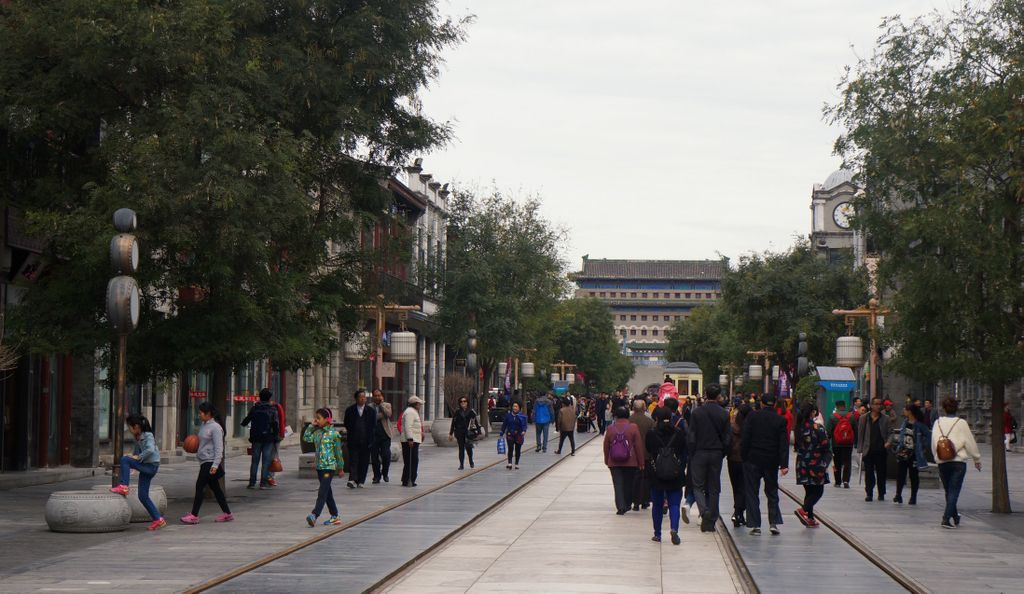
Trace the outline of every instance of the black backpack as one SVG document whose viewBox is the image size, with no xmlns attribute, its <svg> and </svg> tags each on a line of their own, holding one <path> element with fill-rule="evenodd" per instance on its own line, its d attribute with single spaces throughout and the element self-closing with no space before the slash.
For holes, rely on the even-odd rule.
<svg viewBox="0 0 1024 594">
<path fill-rule="evenodd" d="M 671 482 L 679 480 L 683 474 L 683 467 L 681 462 L 672 446 L 679 432 L 675 431 L 672 437 L 667 444 L 663 444 L 658 450 L 653 461 L 655 477 L 660 481 Z M 659 434 L 657 439 L 662 440 Z"/>
<path fill-rule="evenodd" d="M 275 441 L 278 431 L 276 410 L 272 406 L 256 405 L 250 413 L 250 441 L 256 443 Z"/>
</svg>

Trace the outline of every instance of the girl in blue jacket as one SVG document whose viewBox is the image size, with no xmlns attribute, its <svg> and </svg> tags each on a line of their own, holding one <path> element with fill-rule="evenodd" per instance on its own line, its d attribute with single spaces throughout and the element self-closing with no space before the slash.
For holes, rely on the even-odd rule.
<svg viewBox="0 0 1024 594">
<path fill-rule="evenodd" d="M 129 494 L 130 474 L 132 468 L 138 472 L 138 499 L 149 513 L 153 521 L 147 529 L 153 531 L 165 526 L 166 522 L 149 496 L 150 485 L 153 478 L 159 469 L 160 454 L 155 442 L 152 426 L 146 417 L 139 415 L 131 415 L 125 420 L 130 432 L 135 436 L 135 444 L 133 454 L 123 456 L 120 460 L 120 484 L 110 489 L 111 492 L 125 496 Z"/>
</svg>

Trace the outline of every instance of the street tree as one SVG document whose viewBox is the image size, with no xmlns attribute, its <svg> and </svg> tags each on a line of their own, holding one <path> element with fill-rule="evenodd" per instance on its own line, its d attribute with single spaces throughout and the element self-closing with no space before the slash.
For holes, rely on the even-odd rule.
<svg viewBox="0 0 1024 594">
<path fill-rule="evenodd" d="M 550 325 L 551 339 L 555 346 L 558 359 L 576 364 L 576 370 L 583 373 L 585 381 L 599 391 L 613 391 L 626 384 L 633 377 L 634 369 L 631 359 L 622 353 L 619 344 L 615 338 L 613 316 L 607 305 L 598 299 L 582 298 L 565 300 L 554 310 Z"/>
<path fill-rule="evenodd" d="M 696 363 L 703 372 L 706 383 L 717 383 L 719 373 L 725 371 L 727 365 L 740 365 L 745 357 L 745 348 L 738 342 L 735 326 L 729 315 L 729 311 L 719 306 L 703 305 L 693 309 L 685 320 L 674 322 L 667 333 L 668 342 L 667 355 L 670 361 L 690 361 Z"/>
<path fill-rule="evenodd" d="M 864 195 L 855 201 L 855 224 L 866 232 L 881 255 L 879 280 L 898 316 L 884 337 L 897 353 L 892 365 L 899 371 L 918 380 L 933 381 L 967 378 L 991 388 L 993 513 L 1011 512 L 1000 423 L 1006 385 L 1024 376 L 1024 286 L 1020 283 L 1024 269 L 1024 103 L 1024 5 L 1017 1 L 997 0 L 982 6 L 965 5 L 950 16 L 931 15 L 908 22 L 896 17 L 884 21 L 874 54 L 850 67 L 840 86 L 841 99 L 826 111 L 831 120 L 846 128 L 835 147 L 856 174 Z"/>
<path fill-rule="evenodd" d="M 125 3 L 109 0 L 0 2 L 0 199 L 22 211 L 32 231 L 48 240 L 48 269 L 16 312 L 15 327 L 39 350 L 91 353 L 110 339 L 102 310 L 111 214 L 118 207 L 131 207 L 139 214 L 143 261 L 137 277 L 144 288 L 145 315 L 132 340 L 130 370 L 138 378 L 190 369 L 213 370 L 215 402 L 224 406 L 231 367 L 264 356 L 281 367 L 305 365 L 337 347 L 338 329 L 354 322 L 363 253 L 358 250 L 357 233 L 388 207 L 380 182 L 414 153 L 437 146 L 449 138 L 449 128 L 420 114 L 415 95 L 437 75 L 442 51 L 461 40 L 463 24 L 440 17 L 434 0 L 347 2 L 339 0 L 244 2 Z"/>
</svg>

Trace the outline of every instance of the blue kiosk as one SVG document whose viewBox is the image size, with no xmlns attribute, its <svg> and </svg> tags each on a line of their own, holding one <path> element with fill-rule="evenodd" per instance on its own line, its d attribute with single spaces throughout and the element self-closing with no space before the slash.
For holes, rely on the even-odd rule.
<svg viewBox="0 0 1024 594">
<path fill-rule="evenodd" d="M 824 417 L 828 418 L 834 410 L 836 402 L 845 401 L 848 410 L 852 409 L 852 393 L 857 387 L 857 380 L 851 369 L 846 367 L 824 367 L 818 366 L 817 371 L 819 380 L 818 385 L 825 391 L 818 398 L 819 409 Z"/>
</svg>

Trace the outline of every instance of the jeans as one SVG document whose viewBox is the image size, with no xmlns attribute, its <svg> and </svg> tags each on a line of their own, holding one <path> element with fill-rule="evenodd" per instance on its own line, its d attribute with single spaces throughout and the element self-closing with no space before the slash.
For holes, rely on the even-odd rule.
<svg viewBox="0 0 1024 594">
<path fill-rule="evenodd" d="M 652 487 L 650 491 L 650 495 L 652 504 L 652 517 L 655 536 L 660 538 L 663 515 L 663 503 L 666 499 L 668 508 L 670 522 L 671 531 L 678 532 L 679 528 L 680 512 L 680 506 L 682 498 L 682 489 L 668 490 Z"/>
<path fill-rule="evenodd" d="M 780 525 L 784 522 L 779 505 L 778 477 L 779 467 L 764 467 L 748 462 L 744 462 L 744 474 L 746 485 L 746 526 L 758 529 L 761 525 L 759 490 L 762 479 L 764 483 L 764 491 L 768 509 L 769 525 Z"/>
<path fill-rule="evenodd" d="M 571 446 L 571 453 L 574 453 L 576 448 L 574 436 L 574 432 L 570 430 L 571 431 L 566 431 L 560 432 L 558 448 L 557 448 L 560 453 L 563 448 L 564 443 L 567 438 L 570 442 Z"/>
<path fill-rule="evenodd" d="M 474 445 L 472 441 L 468 439 L 467 435 L 465 434 L 460 436 L 456 435 L 456 440 L 458 444 L 459 451 L 458 456 L 459 458 L 460 468 L 464 467 L 465 458 L 468 453 L 469 462 L 472 467 L 474 465 L 473 454 L 473 449 Z"/>
<path fill-rule="evenodd" d="M 260 485 L 267 485 L 269 476 L 269 466 L 272 461 L 272 456 L 275 449 L 275 442 L 271 441 L 269 442 L 257 442 L 251 443 L 251 447 L 252 453 L 250 469 L 249 485 L 256 485 L 256 480 L 257 470 L 260 469 L 261 460 L 262 458 L 262 465 L 260 477 Z"/>
<path fill-rule="evenodd" d="M 211 474 L 212 462 L 206 462 L 201 464 L 197 479 L 191 514 L 198 517 L 203 501 L 205 488 L 209 487 L 213 493 L 218 504 L 223 513 L 230 513 L 224 492 L 221 488 L 219 479 L 224 477 L 225 473 L 222 466 L 218 467 L 216 474 Z"/>
<path fill-rule="evenodd" d="M 383 478 L 388 478 L 391 461 L 391 439 L 386 436 L 375 438 L 371 446 L 370 454 L 373 471 L 373 480 L 378 482 Z"/>
<path fill-rule="evenodd" d="M 415 484 L 418 472 L 418 453 L 419 443 L 406 441 L 402 441 L 402 446 L 403 468 L 402 475 L 402 481 L 403 485 L 410 486 Z"/>
<path fill-rule="evenodd" d="M 728 472 L 732 489 L 734 508 L 734 516 L 740 519 L 744 518 L 745 502 L 745 483 L 743 467 L 743 463 L 729 460 L 727 464 Z"/>
<path fill-rule="evenodd" d="M 634 465 L 630 467 L 610 467 L 614 491 L 615 503 L 617 511 L 626 511 L 631 507 L 632 493 L 635 475 L 638 470 Z"/>
<path fill-rule="evenodd" d="M 863 468 L 865 476 L 865 489 L 868 496 L 872 495 L 877 484 L 878 499 L 884 498 L 886 491 L 886 476 L 887 450 L 883 450 L 864 454 L 863 459 Z"/>
<path fill-rule="evenodd" d="M 517 466 L 520 460 L 522 444 L 515 438 L 509 435 L 510 436 L 506 436 L 507 454 L 508 464 L 513 464 L 513 454 L 515 463 Z"/>
<path fill-rule="evenodd" d="M 120 480 L 122 485 L 128 486 L 130 483 L 130 469 L 136 470 L 138 474 L 138 484 L 137 495 L 139 500 L 148 512 L 153 520 L 157 520 L 161 518 L 158 509 L 149 496 L 150 486 L 152 480 L 159 469 L 159 463 L 147 463 L 141 462 L 129 456 L 123 456 L 120 461 Z"/>
<path fill-rule="evenodd" d="M 907 475 L 909 474 L 911 490 L 910 501 L 916 503 L 916 499 L 919 488 L 919 472 L 914 459 L 901 460 L 901 458 L 898 462 L 898 467 L 896 488 L 898 497 L 902 497 L 902 492 L 907 479 Z"/>
<path fill-rule="evenodd" d="M 820 500 L 824 493 L 824 485 L 804 485 L 805 495 L 802 507 L 810 518 L 814 518 L 813 507 Z"/>
<path fill-rule="evenodd" d="M 359 484 L 365 484 L 370 462 L 370 446 L 363 444 L 349 444 L 350 468 L 350 473 L 349 477 L 350 481 Z"/>
<path fill-rule="evenodd" d="M 333 496 L 332 481 L 337 471 L 326 469 L 317 469 L 319 485 L 316 502 L 312 512 L 315 517 L 319 517 L 322 512 L 325 503 L 332 517 L 338 516 L 339 512 Z"/>
<path fill-rule="evenodd" d="M 719 516 L 719 501 L 721 489 L 721 480 L 722 456 L 720 450 L 701 450 L 694 453 L 690 463 L 694 497 L 702 517 L 703 528 L 713 527 Z"/>
<path fill-rule="evenodd" d="M 547 451 L 550 423 L 539 423 L 535 425 L 536 433 L 536 444 L 537 448 L 545 452 Z"/>
<path fill-rule="evenodd" d="M 945 493 L 945 507 L 943 517 L 943 521 L 953 520 L 958 523 L 960 518 L 957 508 L 957 504 L 960 492 L 962 488 L 966 473 L 967 465 L 965 462 L 944 462 L 938 465 L 940 479 Z"/>
<path fill-rule="evenodd" d="M 853 446 L 833 446 L 834 477 L 834 481 L 837 486 L 844 483 L 848 484 L 850 481 L 852 465 L 852 456 Z"/>
</svg>

